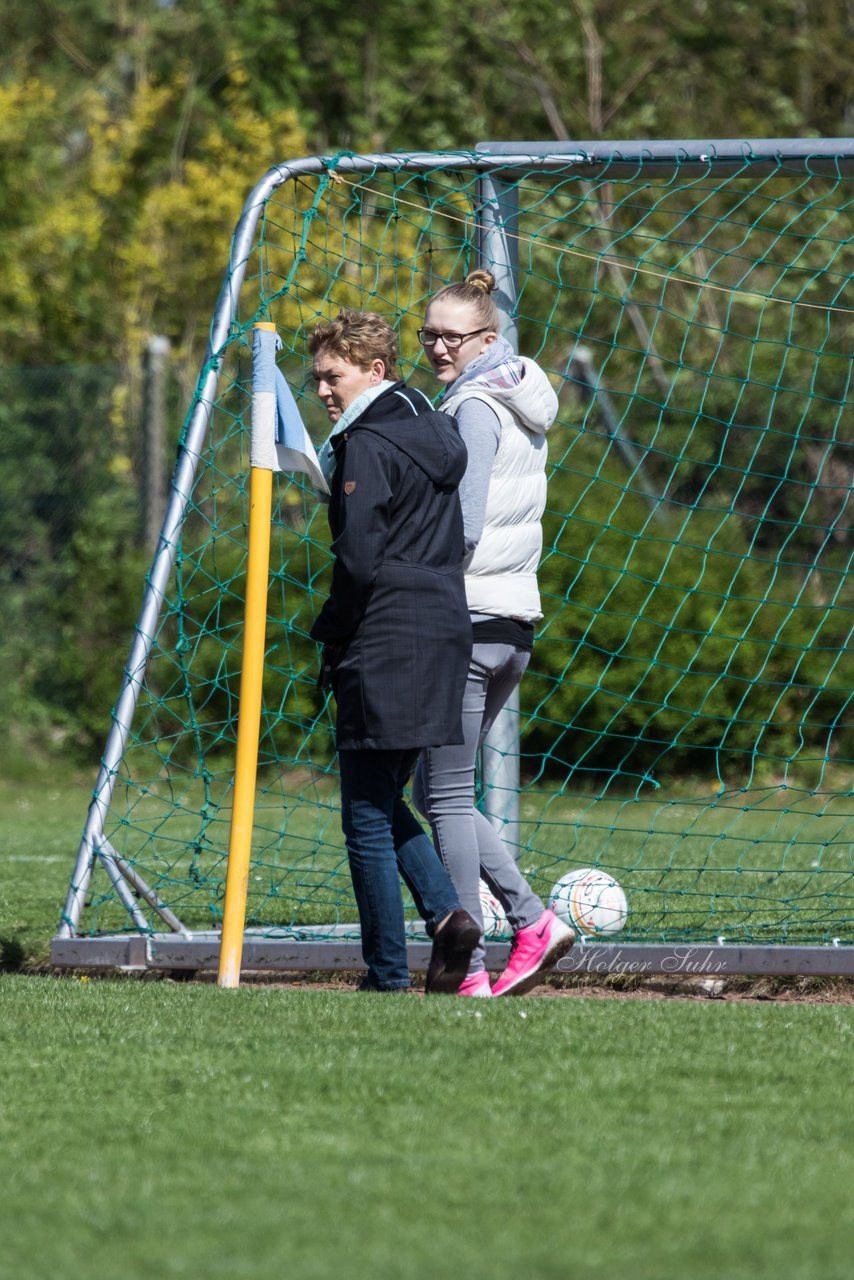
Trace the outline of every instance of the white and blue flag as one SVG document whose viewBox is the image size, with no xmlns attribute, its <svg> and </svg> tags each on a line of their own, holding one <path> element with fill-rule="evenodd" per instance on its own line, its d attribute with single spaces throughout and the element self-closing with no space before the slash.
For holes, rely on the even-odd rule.
<svg viewBox="0 0 854 1280">
<path fill-rule="evenodd" d="M 250 466 L 284 472 L 302 472 L 308 475 L 314 488 L 322 494 L 329 494 L 329 488 L 320 466 L 317 454 L 303 422 L 296 402 L 284 377 L 276 364 L 276 352 L 281 346 L 281 340 L 274 330 L 255 328 L 253 332 L 253 349 L 252 420 L 250 454 Z"/>
</svg>

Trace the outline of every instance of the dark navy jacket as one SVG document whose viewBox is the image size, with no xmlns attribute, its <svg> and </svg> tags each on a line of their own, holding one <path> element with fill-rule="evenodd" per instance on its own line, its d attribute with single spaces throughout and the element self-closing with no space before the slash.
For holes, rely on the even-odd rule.
<svg viewBox="0 0 854 1280">
<path fill-rule="evenodd" d="M 433 410 L 425 396 L 400 381 L 382 393 L 334 440 L 336 463 L 328 508 L 334 561 L 331 592 L 310 634 L 326 646 L 324 658 L 337 700 L 337 744 L 340 749 L 411 749 L 462 742 L 461 707 L 472 642 L 462 566 L 464 543 L 462 516 L 457 490 L 467 464 L 466 450 L 452 418 Z"/>
</svg>

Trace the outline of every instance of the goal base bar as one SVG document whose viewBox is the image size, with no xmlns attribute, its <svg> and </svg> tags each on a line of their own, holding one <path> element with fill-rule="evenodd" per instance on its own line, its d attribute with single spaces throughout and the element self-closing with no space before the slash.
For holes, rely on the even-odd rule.
<svg viewBox="0 0 854 1280">
<path fill-rule="evenodd" d="M 587 939 L 574 947 L 557 965 L 554 972 L 584 975 L 610 974 L 706 976 L 751 975 L 797 976 L 854 976 L 854 946 L 818 945 L 743 945 L 688 943 L 661 944 L 607 943 Z M 174 934 L 127 934 L 53 939 L 50 964 L 59 969 L 100 968 L 128 971 L 165 970 L 215 971 L 219 963 L 220 932 L 207 931 L 178 936 Z M 311 937 L 312 929 L 260 934 L 248 931 L 244 936 L 241 970 L 247 973 L 255 971 L 324 971 L 363 970 L 364 966 L 358 935 L 350 925 L 322 929 L 322 937 Z M 408 942 L 408 963 L 413 972 L 424 972 L 430 960 L 431 942 L 415 939 Z M 503 969 L 510 951 L 508 942 L 486 942 L 486 966 L 491 970 Z"/>
</svg>

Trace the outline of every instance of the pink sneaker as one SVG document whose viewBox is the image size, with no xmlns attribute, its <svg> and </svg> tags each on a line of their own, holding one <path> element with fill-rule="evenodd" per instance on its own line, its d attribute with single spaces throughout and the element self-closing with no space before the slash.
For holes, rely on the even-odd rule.
<svg viewBox="0 0 854 1280">
<path fill-rule="evenodd" d="M 545 910 L 535 923 L 520 930 L 515 934 L 507 967 L 491 989 L 494 996 L 523 994 L 536 985 L 540 974 L 553 966 L 555 962 L 569 951 L 575 941 L 576 933 L 550 910 Z"/>
<path fill-rule="evenodd" d="M 456 993 L 461 996 L 478 997 L 492 997 L 493 993 L 491 988 L 488 974 L 484 971 L 478 971 L 466 977 Z"/>
</svg>

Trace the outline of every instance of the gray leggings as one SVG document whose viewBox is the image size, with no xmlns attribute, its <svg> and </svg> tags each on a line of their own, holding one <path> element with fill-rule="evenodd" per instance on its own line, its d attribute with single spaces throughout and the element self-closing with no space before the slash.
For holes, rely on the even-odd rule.
<svg viewBox="0 0 854 1280">
<path fill-rule="evenodd" d="M 452 879 L 463 907 L 483 926 L 478 880 L 482 877 L 503 906 L 514 931 L 534 923 L 543 911 L 543 902 L 533 893 L 491 823 L 475 806 L 475 768 L 477 752 L 499 711 L 520 681 L 529 660 L 529 653 L 510 644 L 474 644 L 462 709 L 464 744 L 424 749 L 419 759 L 413 782 L 413 804 L 430 823 L 436 848 Z M 469 973 L 475 972 L 484 968 L 484 951 L 481 944 L 473 953 Z"/>
</svg>

